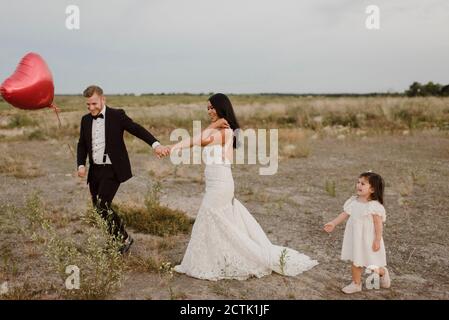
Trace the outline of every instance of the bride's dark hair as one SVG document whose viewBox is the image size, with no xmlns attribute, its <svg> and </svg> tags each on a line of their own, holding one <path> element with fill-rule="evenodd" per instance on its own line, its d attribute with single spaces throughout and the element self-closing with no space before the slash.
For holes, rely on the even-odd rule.
<svg viewBox="0 0 449 320">
<path fill-rule="evenodd" d="M 224 118 L 228 122 L 230 127 L 234 132 L 233 143 L 233 147 L 236 148 L 237 146 L 237 140 L 236 133 L 238 133 L 240 126 L 235 115 L 230 99 L 224 94 L 220 93 L 217 93 L 211 96 L 210 96 L 208 100 L 214 108 L 219 118 Z"/>
</svg>

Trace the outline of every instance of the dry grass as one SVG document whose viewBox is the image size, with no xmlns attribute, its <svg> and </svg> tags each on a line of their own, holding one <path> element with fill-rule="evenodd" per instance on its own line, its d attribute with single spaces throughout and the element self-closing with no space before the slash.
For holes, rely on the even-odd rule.
<svg viewBox="0 0 449 320">
<path fill-rule="evenodd" d="M 190 218 L 183 212 L 179 210 L 174 210 L 160 204 L 159 200 L 160 184 L 156 183 L 148 193 L 147 193 L 145 201 L 145 207 L 140 207 L 133 204 L 122 203 L 118 205 L 113 205 L 122 218 L 126 225 L 134 229 L 135 231 L 160 236 L 174 235 L 178 233 L 188 233 L 190 230 L 194 220 Z"/>
<path fill-rule="evenodd" d="M 37 124 L 36 120 L 32 118 L 28 115 L 24 113 L 17 113 L 7 118 L 0 124 L 0 128 L 6 128 L 11 129 L 15 128 L 32 126 L 36 126 Z"/>
<path fill-rule="evenodd" d="M 139 255 L 130 255 L 130 256 L 127 262 L 127 267 L 137 272 L 159 272 L 161 267 L 166 260 L 164 257 L 157 253 L 153 252 L 152 251 L 151 255 L 143 257 Z"/>
<path fill-rule="evenodd" d="M 36 259 L 43 254 L 46 258 L 47 272 L 60 277 L 59 285 L 53 290 L 58 297 L 81 299 L 97 299 L 104 298 L 119 287 L 124 267 L 124 262 L 118 250 L 122 242 L 109 235 L 105 221 L 92 209 L 88 211 L 84 220 L 94 224 L 87 231 L 81 242 L 76 242 L 65 234 L 59 234 L 48 217 L 52 215 L 42 202 L 39 195 L 35 194 L 27 200 L 25 208 L 9 208 L 15 213 L 8 216 L 13 219 L 9 224 L 20 230 L 25 238 L 23 252 L 27 258 Z M 80 268 L 80 289 L 68 290 L 64 284 L 68 276 L 65 269 L 72 264 Z M 39 294 L 34 286 L 30 288 L 28 293 L 24 293 L 25 285 L 10 293 L 12 300 L 29 294 L 32 298 Z M 10 276 L 14 278 L 14 270 L 5 270 Z M 24 224 L 20 225 L 21 219 L 25 219 Z M 20 219 L 16 218 L 17 214 L 20 214 Z M 2 255 L 5 260 L 9 256 Z M 69 226 L 67 219 L 65 227 Z M 38 286 L 42 288 L 42 283 Z M 8 265 L 12 264 L 8 261 Z"/>
<path fill-rule="evenodd" d="M 26 179 L 38 177 L 43 175 L 42 169 L 40 167 L 40 161 L 38 160 L 32 161 L 21 157 L 17 155 L 12 155 L 1 153 L 0 156 L 0 174 L 11 176 L 21 179 Z"/>
<path fill-rule="evenodd" d="M 280 155 L 289 158 L 299 158 L 308 157 L 310 153 L 309 138 L 310 134 L 311 133 L 303 129 L 279 129 L 279 143 Z"/>
<path fill-rule="evenodd" d="M 320 132 L 327 127 L 342 126 L 353 130 L 360 129 L 378 132 L 410 130 L 432 128 L 449 129 L 449 98 L 425 97 L 410 98 L 406 97 L 316 97 L 272 96 L 257 95 L 249 96 L 231 96 L 237 115 L 243 128 L 270 128 L 309 129 L 315 132 Z M 192 120 L 202 120 L 203 127 L 207 125 L 208 117 L 205 108 L 207 95 L 150 95 L 148 96 L 110 96 L 107 103 L 114 107 L 124 108 L 131 118 L 159 136 L 167 137 L 169 132 L 176 128 L 184 128 L 192 132 Z M 0 134 L 3 140 L 54 139 L 74 138 L 78 136 L 80 119 L 85 112 L 84 101 L 81 96 L 61 96 L 56 99 L 62 110 L 60 115 L 63 126 L 59 128 L 55 117 L 49 109 L 30 111 L 19 110 L 8 106 L 5 102 L 0 102 L 0 112 L 4 118 L 0 123 L 0 130 L 26 129 L 11 137 L 6 133 Z M 286 156 L 295 155 L 301 156 L 305 151 L 296 151 L 290 145 L 285 152 Z M 147 148 L 138 145 L 139 152 L 147 152 Z M 162 142 L 168 143 L 168 137 Z"/>
<path fill-rule="evenodd" d="M 32 300 L 37 298 L 37 294 L 34 289 L 33 286 L 28 283 L 26 283 L 21 286 L 9 288 L 11 287 L 8 287 L 8 292 L 2 295 L 1 294 L 1 299 L 4 300 Z"/>
<path fill-rule="evenodd" d="M 325 185 L 325 189 L 326 193 L 332 197 L 336 197 L 336 185 L 335 181 L 332 181 L 326 180 Z"/>
</svg>

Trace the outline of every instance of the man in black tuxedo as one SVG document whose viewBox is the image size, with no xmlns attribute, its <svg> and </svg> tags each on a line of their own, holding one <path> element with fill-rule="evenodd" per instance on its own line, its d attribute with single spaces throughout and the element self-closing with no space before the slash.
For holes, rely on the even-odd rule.
<svg viewBox="0 0 449 320">
<path fill-rule="evenodd" d="M 89 169 L 87 179 L 94 206 L 108 224 L 110 233 L 123 239 L 124 243 L 121 249 L 121 253 L 128 251 L 133 241 L 132 237 L 126 232 L 124 225 L 117 213 L 110 208 L 112 201 L 121 183 L 132 177 L 132 173 L 129 159 L 123 136 L 125 130 L 149 144 L 159 158 L 169 154 L 169 148 L 161 145 L 153 135 L 126 115 L 122 109 L 114 109 L 105 105 L 106 100 L 100 87 L 92 85 L 84 90 L 83 95 L 86 99 L 86 104 L 90 113 L 82 117 L 80 128 L 80 136 L 77 148 L 78 177 L 84 178 L 86 174 L 85 164 L 87 155 L 89 159 Z"/>
</svg>

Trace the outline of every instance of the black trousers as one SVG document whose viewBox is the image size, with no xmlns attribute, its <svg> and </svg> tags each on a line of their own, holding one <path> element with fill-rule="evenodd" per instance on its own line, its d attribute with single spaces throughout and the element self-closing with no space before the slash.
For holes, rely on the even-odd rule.
<svg viewBox="0 0 449 320">
<path fill-rule="evenodd" d="M 93 164 L 90 169 L 91 170 L 91 175 L 89 183 L 89 187 L 93 204 L 97 211 L 107 222 L 110 234 L 117 237 L 122 236 L 124 241 L 128 236 L 123 223 L 118 214 L 112 209 L 111 205 L 114 197 L 120 185 L 120 183 L 117 178 L 111 165 L 97 165 Z"/>
</svg>

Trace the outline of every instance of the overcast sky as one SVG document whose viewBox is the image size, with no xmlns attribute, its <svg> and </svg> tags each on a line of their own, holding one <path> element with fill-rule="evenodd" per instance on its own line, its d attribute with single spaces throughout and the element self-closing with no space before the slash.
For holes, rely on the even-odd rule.
<svg viewBox="0 0 449 320">
<path fill-rule="evenodd" d="M 2 0 L 0 25 L 0 81 L 6 79 L 14 70 L 21 57 L 31 51 L 41 54 L 50 66 L 55 80 L 56 93 L 81 93 L 86 86 L 93 83 L 101 85 L 107 93 L 184 92 L 198 92 L 255 93 L 262 92 L 315 93 L 404 91 L 413 81 L 449 83 L 449 0 L 271 0 L 188 0 L 112 1 L 20 0 L 10 1 Z M 366 7 L 372 3 L 380 8 L 380 30 L 369 30 L 365 27 Z M 80 30 L 66 29 L 67 5 L 77 5 L 80 10 Z"/>
</svg>

